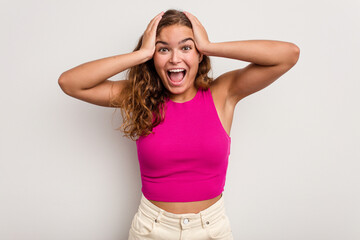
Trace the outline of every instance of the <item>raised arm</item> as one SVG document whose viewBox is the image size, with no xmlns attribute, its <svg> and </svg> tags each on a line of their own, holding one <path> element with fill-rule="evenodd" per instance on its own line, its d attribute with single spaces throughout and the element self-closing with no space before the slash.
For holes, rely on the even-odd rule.
<svg viewBox="0 0 360 240">
<path fill-rule="evenodd" d="M 223 74 L 216 79 L 218 87 L 225 91 L 226 97 L 235 104 L 240 100 L 245 97 L 264 88 L 269 85 L 294 66 L 299 58 L 300 50 L 294 43 L 269 40 L 249 40 L 228 42 L 216 43 L 211 43 L 204 28 L 196 17 L 187 12 L 185 13 L 192 22 L 196 45 L 199 51 L 208 56 L 214 56 L 235 59 L 250 62 L 252 62 L 244 68 L 228 72 Z"/>
<path fill-rule="evenodd" d="M 147 61 L 152 58 L 155 50 L 156 28 L 163 14 L 162 12 L 154 18 L 150 22 L 143 36 L 143 42 L 140 50 L 125 54 L 113 56 L 85 63 L 66 71 L 62 73 L 58 80 L 58 83 L 63 91 L 70 96 L 94 104 L 107 107 L 110 107 L 110 101 L 111 97 L 121 92 L 122 89 L 129 80 L 111 81 L 107 79 L 129 68 Z"/>
</svg>

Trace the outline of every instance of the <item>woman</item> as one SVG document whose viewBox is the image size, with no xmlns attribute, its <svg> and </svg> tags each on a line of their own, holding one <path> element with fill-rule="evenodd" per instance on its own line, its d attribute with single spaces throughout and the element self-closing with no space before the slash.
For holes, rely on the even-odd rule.
<svg viewBox="0 0 360 240">
<path fill-rule="evenodd" d="M 114 56 L 86 63 L 64 72 L 59 79 L 59 84 L 65 93 L 81 100 L 101 106 L 121 108 L 124 123 L 122 129 L 128 137 L 136 141 L 142 181 L 142 196 L 138 211 L 134 217 L 129 233 L 129 239 L 233 239 L 230 224 L 224 208 L 223 192 L 230 149 L 230 130 L 235 106 L 243 98 L 268 86 L 295 65 L 299 56 L 299 49 L 294 43 L 265 40 L 256 40 L 213 43 L 209 41 L 206 31 L 197 18 L 190 13 L 173 10 L 168 10 L 159 14 L 151 20 L 134 51 L 130 53 Z M 208 77 L 210 66 L 209 56 L 225 57 L 250 62 L 247 67 L 225 73 L 215 79 Z M 109 81 L 108 78 L 129 68 L 127 80 Z"/>
</svg>

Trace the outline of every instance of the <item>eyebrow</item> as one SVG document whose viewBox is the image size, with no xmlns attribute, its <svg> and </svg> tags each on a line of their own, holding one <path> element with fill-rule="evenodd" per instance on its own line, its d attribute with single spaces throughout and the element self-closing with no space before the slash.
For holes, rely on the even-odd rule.
<svg viewBox="0 0 360 240">
<path fill-rule="evenodd" d="M 186 38 L 178 42 L 178 44 L 181 44 L 189 40 L 193 41 L 195 44 L 195 41 L 190 37 L 188 38 Z M 166 42 L 162 41 L 158 41 L 154 44 L 157 45 L 159 43 L 166 45 L 170 45 Z"/>
</svg>

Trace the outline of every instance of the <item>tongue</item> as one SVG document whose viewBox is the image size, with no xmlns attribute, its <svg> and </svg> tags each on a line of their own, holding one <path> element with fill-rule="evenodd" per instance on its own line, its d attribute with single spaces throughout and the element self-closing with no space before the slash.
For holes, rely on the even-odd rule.
<svg viewBox="0 0 360 240">
<path fill-rule="evenodd" d="M 172 81 L 178 82 L 182 80 L 184 76 L 184 72 L 183 71 L 181 72 L 171 72 L 170 71 L 169 76 Z"/>
</svg>

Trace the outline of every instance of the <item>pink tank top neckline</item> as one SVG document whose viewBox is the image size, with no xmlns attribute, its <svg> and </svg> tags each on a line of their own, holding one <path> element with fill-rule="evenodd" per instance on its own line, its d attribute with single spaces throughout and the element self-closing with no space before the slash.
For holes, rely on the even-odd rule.
<svg viewBox="0 0 360 240">
<path fill-rule="evenodd" d="M 198 89 L 195 96 L 191 99 L 187 101 L 183 102 L 176 102 L 172 100 L 169 98 L 168 103 L 179 104 L 188 104 L 192 102 L 193 101 L 195 101 L 201 90 L 202 89 Z"/>
<path fill-rule="evenodd" d="M 165 104 L 165 119 L 157 126 L 153 128 L 153 133 L 147 136 L 141 136 L 136 141 L 138 157 L 141 175 L 142 188 L 142 192 L 147 199 L 156 201 L 173 202 L 186 202 L 207 200 L 215 197 L 221 194 L 224 189 L 230 151 L 231 138 L 224 129 L 219 118 L 211 93 L 210 88 L 206 90 L 199 88 L 195 96 L 191 100 L 181 103 L 168 99 Z"/>
</svg>

